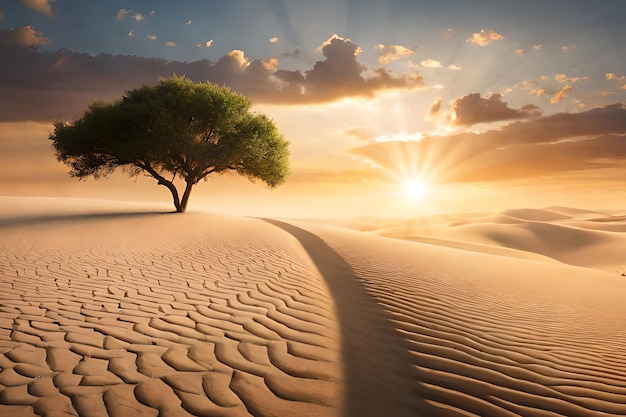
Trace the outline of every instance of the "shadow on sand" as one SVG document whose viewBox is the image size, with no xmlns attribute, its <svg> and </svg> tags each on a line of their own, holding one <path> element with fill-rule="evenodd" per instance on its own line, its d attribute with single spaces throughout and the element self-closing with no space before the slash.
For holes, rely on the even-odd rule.
<svg viewBox="0 0 626 417">
<path fill-rule="evenodd" d="M 317 235 L 287 223 L 269 219 L 262 219 L 284 230 L 296 238 L 306 250 L 327 284 L 335 303 L 341 338 L 342 362 L 346 388 L 342 415 L 366 417 L 374 416 L 415 417 L 419 411 L 427 413 L 433 408 L 419 397 L 416 390 L 408 343 L 398 332 L 388 315 L 368 292 L 358 276 L 342 257 Z"/>
<path fill-rule="evenodd" d="M 174 211 L 147 211 L 145 212 L 120 212 L 88 213 L 57 214 L 43 215 L 31 214 L 33 215 L 0 217 L 0 229 L 29 226 L 37 226 L 49 223 L 67 223 L 79 221 L 91 221 L 142 217 L 171 214 L 178 214 Z"/>
</svg>

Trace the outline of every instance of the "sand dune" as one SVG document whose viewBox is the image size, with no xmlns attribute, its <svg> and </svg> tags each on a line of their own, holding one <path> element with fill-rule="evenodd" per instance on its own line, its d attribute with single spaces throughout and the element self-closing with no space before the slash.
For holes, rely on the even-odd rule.
<svg viewBox="0 0 626 417">
<path fill-rule="evenodd" d="M 619 274 L 626 273 L 626 253 L 623 249 L 626 244 L 626 216 L 602 212 L 561 207 L 552 207 L 545 209 L 513 209 L 488 215 L 462 216 L 449 216 L 450 220 L 443 224 L 438 220 L 432 224 L 428 218 L 390 222 L 383 227 L 370 229 L 371 233 L 408 240 L 418 241 L 497 255 L 541 261 L 554 260 L 572 265 L 586 267 Z"/>
<path fill-rule="evenodd" d="M 626 280 L 619 276 L 557 263 L 511 256 L 512 248 L 500 253 L 481 253 L 440 240 L 437 245 L 394 239 L 303 222 L 239 218 L 197 213 L 183 215 L 159 214 L 149 207 L 103 209 L 102 203 L 72 202 L 72 208 L 64 212 L 61 198 L 51 216 L 44 207 L 27 213 L 19 208 L 34 204 L 34 199 L 12 199 L 2 207 L 0 227 L 0 416 L 383 416 L 573 416 L 626 415 L 626 304 Z M 612 233 L 551 222 L 592 221 L 567 214 L 557 218 L 533 212 L 532 217 L 499 226 L 517 227 L 523 239 L 544 235 L 583 233 L 589 247 L 617 244 Z M 483 216 L 466 217 L 456 227 L 464 229 Z M 508 212 L 508 218 L 530 214 Z"/>
<path fill-rule="evenodd" d="M 201 215 L 110 215 L 38 222 L 0 229 L 0 416 L 58 415 L 112 416 L 143 416 L 338 415 L 343 389 L 335 306 L 323 278 L 292 236 L 263 221 Z"/>
</svg>

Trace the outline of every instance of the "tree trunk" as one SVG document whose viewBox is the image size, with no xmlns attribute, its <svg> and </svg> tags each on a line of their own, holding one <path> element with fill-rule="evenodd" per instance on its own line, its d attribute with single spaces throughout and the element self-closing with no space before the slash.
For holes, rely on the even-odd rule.
<svg viewBox="0 0 626 417">
<path fill-rule="evenodd" d="M 177 212 L 181 213 L 185 212 L 185 207 L 182 206 L 179 197 L 178 191 L 173 183 L 169 181 L 165 180 L 166 181 L 159 181 L 159 185 L 163 185 L 169 189 L 172 195 L 174 204 Z"/>
<path fill-rule="evenodd" d="M 193 181 L 187 180 L 185 189 L 180 203 L 181 211 L 181 212 L 185 212 L 187 207 L 191 191 L 194 184 Z"/>
<path fill-rule="evenodd" d="M 162 185 L 169 189 L 172 195 L 174 204 L 177 212 L 181 213 L 185 211 L 186 207 L 186 201 L 184 208 L 181 204 L 178 192 L 173 182 L 168 180 L 161 175 L 151 166 L 149 162 L 135 161 L 134 165 L 144 170 L 154 177 L 158 182 L 159 185 Z"/>
</svg>

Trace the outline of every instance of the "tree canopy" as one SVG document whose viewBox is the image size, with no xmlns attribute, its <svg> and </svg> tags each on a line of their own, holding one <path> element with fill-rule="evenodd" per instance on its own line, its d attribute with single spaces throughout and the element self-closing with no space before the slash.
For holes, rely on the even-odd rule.
<svg viewBox="0 0 626 417">
<path fill-rule="evenodd" d="M 156 86 L 146 85 L 128 92 L 120 99 L 111 103 L 94 101 L 82 117 L 72 123 L 57 121 L 50 138 L 56 151 L 57 159 L 70 166 L 70 176 L 81 178 L 106 176 L 121 166 L 131 177 L 146 172 L 171 191 L 177 213 L 186 211 L 192 187 L 212 174 L 234 171 L 253 181 L 259 179 L 272 188 L 284 182 L 289 174 L 289 144 L 267 116 L 251 112 L 249 99 L 228 89 L 208 82 L 195 83 L 184 77 L 173 77 L 161 80 Z M 181 197 L 175 185 L 176 176 L 184 180 L 185 186 Z"/>
</svg>

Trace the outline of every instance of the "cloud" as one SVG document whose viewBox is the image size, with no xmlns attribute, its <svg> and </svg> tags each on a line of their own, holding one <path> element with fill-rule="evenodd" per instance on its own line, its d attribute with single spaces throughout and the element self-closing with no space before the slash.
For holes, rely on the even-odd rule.
<svg viewBox="0 0 626 417">
<path fill-rule="evenodd" d="M 273 37 L 269 39 L 269 42 L 273 44 L 278 43 L 279 39 L 278 37 Z"/>
<path fill-rule="evenodd" d="M 431 59 L 428 59 L 421 61 L 420 64 L 422 67 L 429 68 L 440 68 L 442 67 L 441 62 L 436 60 Z"/>
<path fill-rule="evenodd" d="M 431 174 L 443 182 L 495 181 L 514 178 L 530 178 L 546 175 L 555 175 L 566 172 L 623 166 L 626 161 L 626 104 L 620 103 L 577 113 L 560 113 L 528 120 L 514 122 L 498 130 L 493 130 L 478 134 L 464 133 L 451 136 L 428 136 L 419 141 L 374 143 L 353 149 L 349 151 L 389 170 L 394 171 L 417 164 L 432 170 Z"/>
<path fill-rule="evenodd" d="M 149 40 L 154 41 L 158 40 L 157 39 L 157 36 L 154 34 L 149 34 L 146 36 Z"/>
<path fill-rule="evenodd" d="M 605 79 L 608 80 L 625 80 L 626 78 L 626 76 L 617 76 L 616 74 L 612 73 L 606 73 L 605 75 Z"/>
<path fill-rule="evenodd" d="M 479 93 L 474 93 L 453 100 L 449 109 L 449 116 L 452 125 L 461 126 L 468 126 L 480 123 L 484 123 L 515 119 L 530 118 L 539 116 L 541 112 L 538 107 L 531 105 L 526 105 L 519 109 L 510 108 L 507 103 L 502 101 L 502 96 L 499 94 L 493 94 L 483 99 Z"/>
<path fill-rule="evenodd" d="M 573 91 L 573 86 L 568 84 L 564 86 L 561 90 L 554 95 L 553 96 L 550 101 L 552 104 L 556 104 L 560 102 L 572 89 Z"/>
<path fill-rule="evenodd" d="M 448 27 L 444 32 L 443 36 L 446 38 L 450 38 L 451 37 L 453 33 L 453 29 Z"/>
<path fill-rule="evenodd" d="M 138 22 L 145 20 L 151 20 L 155 17 L 156 13 L 155 11 L 151 11 L 147 17 L 143 14 L 139 12 L 122 8 L 117 12 L 116 17 L 118 21 L 122 20 L 128 16 Z M 192 21 L 189 21 L 189 25 L 190 23 Z"/>
<path fill-rule="evenodd" d="M 5 30 L 0 28 L 0 47 L 5 47 L 9 46 L 37 48 L 40 46 L 50 44 L 51 40 L 43 35 L 42 31 L 37 31 L 33 26 L 23 26 L 13 29 Z"/>
<path fill-rule="evenodd" d="M 347 39 L 342 38 L 334 34 L 318 48 L 324 56 L 325 60 L 316 62 L 311 70 L 305 72 L 305 82 L 302 86 L 308 97 L 316 101 L 327 101 L 346 96 L 362 96 L 369 97 L 378 91 L 388 89 L 423 87 L 423 80 L 417 73 L 409 73 L 397 76 L 383 68 L 368 68 L 357 61 L 357 58 L 362 49 Z"/>
<path fill-rule="evenodd" d="M 532 44 L 532 49 L 535 50 L 541 50 L 542 46 L 541 44 L 534 44 L 533 46 Z"/>
<path fill-rule="evenodd" d="M 192 24 L 192 20 L 190 19 L 186 21 L 185 24 L 186 25 L 190 25 Z"/>
<path fill-rule="evenodd" d="M 482 29 L 480 32 L 474 33 L 467 40 L 467 42 L 478 46 L 485 46 L 489 44 L 494 41 L 501 40 L 505 37 L 498 33 L 493 30 L 486 30 Z"/>
<path fill-rule="evenodd" d="M 524 50 L 522 49 L 517 49 L 516 51 L 515 49 L 515 54 L 519 56 L 523 56 L 524 54 Z"/>
<path fill-rule="evenodd" d="M 134 37 L 135 35 L 133 30 L 130 30 L 127 35 L 127 37 Z"/>
<path fill-rule="evenodd" d="M 378 63 L 385 65 L 403 58 L 409 56 L 413 55 L 415 51 L 400 45 L 386 45 L 380 44 L 377 46 L 378 52 Z"/>
<path fill-rule="evenodd" d="M 436 97 L 432 104 L 430 106 L 425 117 L 426 122 L 427 121 L 436 121 L 439 116 L 441 111 L 442 105 L 442 97 Z"/>
<path fill-rule="evenodd" d="M 136 21 L 138 22 L 146 19 L 141 13 L 137 12 L 136 12 L 132 14 L 132 18 Z"/>
<path fill-rule="evenodd" d="M 589 80 L 589 76 L 579 77 L 569 77 L 565 74 L 561 73 L 555 75 L 555 80 L 559 82 L 560 83 L 576 83 Z"/>
<path fill-rule="evenodd" d="M 120 21 L 121 20 L 127 15 L 125 14 L 132 12 L 129 10 L 127 10 L 123 8 L 119 10 L 116 15 L 116 20 Z"/>
<path fill-rule="evenodd" d="M 168 47 L 175 47 L 176 45 L 176 43 L 172 41 L 168 41 L 164 44 Z"/>
<path fill-rule="evenodd" d="M 369 129 L 359 126 L 354 126 L 339 132 L 344 135 L 356 138 L 363 141 L 368 140 L 372 138 L 372 133 Z"/>
<path fill-rule="evenodd" d="M 55 17 L 50 4 L 55 0 L 20 0 L 24 5 L 33 10 L 43 14 L 49 17 Z"/>
<path fill-rule="evenodd" d="M 452 64 L 453 65 L 449 65 L 448 68 L 450 70 L 456 71 L 460 71 L 462 68 L 459 66 Z"/>
<path fill-rule="evenodd" d="M 383 68 L 372 68 L 359 63 L 355 53 L 360 48 L 348 40 L 337 37 L 331 39 L 322 49 L 323 58 L 317 62 L 306 72 L 281 69 L 277 57 L 251 60 L 240 50 L 231 51 L 217 61 L 203 60 L 189 62 L 132 56 L 101 54 L 94 56 L 65 49 L 54 52 L 42 52 L 34 48 L 15 48 L 16 38 L 25 46 L 45 43 L 41 36 L 31 37 L 27 43 L 24 36 L 16 36 L 15 31 L 0 31 L 0 55 L 4 56 L 0 70 L 0 121 L 72 119 L 79 116 L 94 99 L 113 100 L 122 96 L 125 90 L 140 86 L 143 82 L 154 83 L 160 78 L 175 74 L 184 75 L 195 81 L 208 81 L 227 86 L 249 97 L 256 103 L 289 104 L 305 104 L 327 102 L 347 97 L 372 97 L 384 90 L 424 88 L 422 78 L 415 72 L 393 73 Z M 32 35 L 36 32 L 29 27 L 18 31 Z"/>
<path fill-rule="evenodd" d="M 200 48 L 204 47 L 209 48 L 212 46 L 213 42 L 213 40 L 209 40 L 203 43 L 201 42 L 196 44 L 196 47 Z"/>
</svg>

